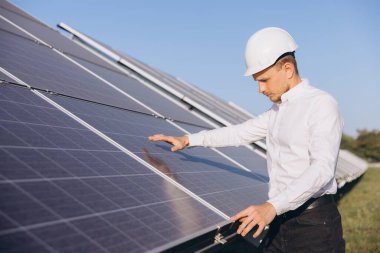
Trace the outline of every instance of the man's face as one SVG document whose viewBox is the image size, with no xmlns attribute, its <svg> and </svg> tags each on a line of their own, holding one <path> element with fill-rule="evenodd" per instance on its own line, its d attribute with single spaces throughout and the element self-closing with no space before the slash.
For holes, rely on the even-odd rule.
<svg viewBox="0 0 380 253">
<path fill-rule="evenodd" d="M 259 88 L 259 92 L 265 95 L 273 102 L 281 102 L 281 95 L 288 91 L 290 88 L 286 76 L 286 72 L 283 67 L 279 69 L 275 66 L 273 66 L 268 68 L 253 75 L 254 80 L 258 82 Z"/>
</svg>

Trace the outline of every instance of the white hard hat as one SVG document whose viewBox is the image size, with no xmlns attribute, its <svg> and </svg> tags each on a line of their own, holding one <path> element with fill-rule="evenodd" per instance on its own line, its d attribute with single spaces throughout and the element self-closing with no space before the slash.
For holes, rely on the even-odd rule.
<svg viewBox="0 0 380 253">
<path fill-rule="evenodd" d="M 288 32 L 282 29 L 275 27 L 268 27 L 260 30 L 253 34 L 249 39 L 246 46 L 245 55 L 246 68 L 245 76 L 250 76 L 261 71 L 274 64 L 279 57 L 286 53 L 293 52 L 297 49 L 297 45 L 295 41 Z"/>
</svg>

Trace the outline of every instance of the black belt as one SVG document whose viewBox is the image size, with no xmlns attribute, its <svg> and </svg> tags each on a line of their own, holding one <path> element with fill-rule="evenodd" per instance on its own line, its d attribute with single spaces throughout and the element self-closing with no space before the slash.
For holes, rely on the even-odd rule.
<svg viewBox="0 0 380 253">
<path fill-rule="evenodd" d="M 331 203 L 334 203 L 335 201 L 333 197 L 333 195 L 327 194 L 328 195 L 324 195 L 318 198 L 313 198 L 306 202 L 304 203 L 307 205 L 306 210 L 312 209 L 316 207 Z"/>
<path fill-rule="evenodd" d="M 312 198 L 307 201 L 302 205 L 296 209 L 294 210 L 289 211 L 279 216 L 279 217 L 283 219 L 287 219 L 299 216 L 300 214 L 306 210 L 308 210 L 321 206 L 331 203 L 334 203 L 335 201 L 333 197 L 333 195 L 329 194 L 316 198 Z"/>
</svg>

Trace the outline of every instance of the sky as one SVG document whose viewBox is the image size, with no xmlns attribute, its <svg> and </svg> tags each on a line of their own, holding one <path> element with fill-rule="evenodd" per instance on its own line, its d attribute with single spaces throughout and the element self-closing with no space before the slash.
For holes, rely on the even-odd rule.
<svg viewBox="0 0 380 253">
<path fill-rule="evenodd" d="M 245 70 L 244 57 L 245 46 L 248 39 L 254 32 L 262 28 L 272 26 L 280 27 L 288 31 L 294 38 L 299 46 L 296 52 L 296 56 L 301 77 L 309 79 L 312 85 L 331 93 L 338 102 L 345 124 L 344 133 L 356 137 L 358 129 L 380 130 L 380 80 L 377 75 L 380 71 L 379 59 L 380 55 L 380 0 L 351 0 L 319 1 L 315 0 L 271 1 L 259 1 L 195 0 L 189 1 L 167 0 L 157 1 L 149 0 L 11 0 L 11 2 L 47 24 L 55 28 L 59 22 L 63 22 L 85 34 L 105 43 L 114 48 L 222 98 L 227 101 L 231 101 L 256 115 L 268 110 L 272 104 L 268 98 L 258 92 L 258 85 L 252 78 L 242 76 Z"/>
</svg>

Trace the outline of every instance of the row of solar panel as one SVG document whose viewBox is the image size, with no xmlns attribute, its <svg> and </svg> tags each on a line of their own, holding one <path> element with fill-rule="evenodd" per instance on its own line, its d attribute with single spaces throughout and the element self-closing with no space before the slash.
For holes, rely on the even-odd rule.
<svg viewBox="0 0 380 253">
<path fill-rule="evenodd" d="M 106 252 L 120 251 L 137 252 L 146 251 L 219 223 L 225 219 L 207 207 L 208 203 L 227 215 L 231 215 L 245 206 L 265 200 L 267 189 L 267 178 L 265 172 L 265 159 L 242 147 L 238 150 L 226 149 L 221 150 L 254 172 L 247 172 L 214 151 L 205 149 L 191 149 L 174 154 L 168 152 L 168 146 L 149 143 L 146 137 L 158 131 L 173 135 L 184 134 L 174 123 L 148 115 L 157 110 L 159 114 L 182 120 L 181 127 L 189 131 L 199 130 L 209 125 L 169 100 L 159 95 L 152 90 L 132 79 L 6 2 L 1 2 L 0 37 L 0 62 L 2 69 L 1 78 L 9 81 L 24 82 L 36 88 L 60 93 L 65 95 L 55 95 L 10 85 L 2 85 L 0 95 L 1 164 L 0 184 L 2 194 L 0 198 L 0 251 L 55 252 L 76 252 L 80 250 Z M 63 107 L 141 159 L 136 159 L 117 148 L 55 107 L 54 102 Z M 170 181 L 177 182 L 197 195 L 195 199 Z M 200 203 L 199 198 L 207 201 L 206 206 Z M 184 122 L 195 122 L 199 127 Z M 11 74 L 19 79 L 11 78 Z"/>
</svg>

